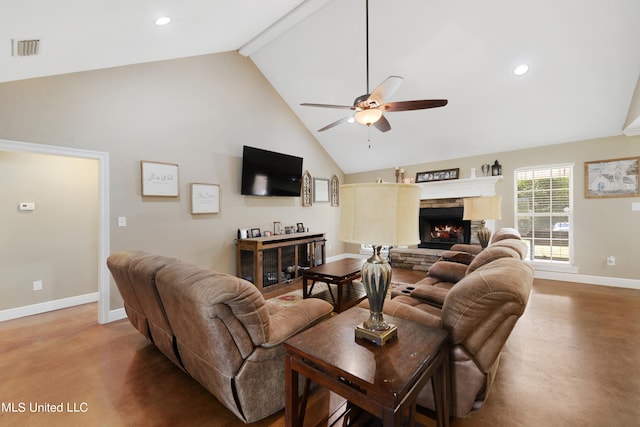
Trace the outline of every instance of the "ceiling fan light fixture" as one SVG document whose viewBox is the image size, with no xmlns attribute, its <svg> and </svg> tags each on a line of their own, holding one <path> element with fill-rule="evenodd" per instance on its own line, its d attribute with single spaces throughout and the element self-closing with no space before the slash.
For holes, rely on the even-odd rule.
<svg viewBox="0 0 640 427">
<path fill-rule="evenodd" d="M 358 123 L 368 126 L 378 121 L 382 116 L 382 111 L 378 109 L 367 109 L 360 111 L 355 114 L 355 118 Z"/>
</svg>

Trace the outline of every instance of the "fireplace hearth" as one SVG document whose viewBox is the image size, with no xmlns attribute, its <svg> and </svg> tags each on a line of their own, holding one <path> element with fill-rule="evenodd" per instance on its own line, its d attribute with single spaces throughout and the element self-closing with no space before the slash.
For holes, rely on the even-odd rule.
<svg viewBox="0 0 640 427">
<path fill-rule="evenodd" d="M 420 248 L 442 249 L 448 249 L 456 243 L 470 243 L 471 229 L 471 221 L 467 221 L 463 220 L 463 207 L 430 207 L 420 209 L 420 213 L 419 222 L 421 243 L 419 245 Z"/>
</svg>

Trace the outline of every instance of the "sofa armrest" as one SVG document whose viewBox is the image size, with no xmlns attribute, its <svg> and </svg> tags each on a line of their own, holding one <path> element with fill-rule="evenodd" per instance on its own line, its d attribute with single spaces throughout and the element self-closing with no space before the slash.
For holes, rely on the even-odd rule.
<svg viewBox="0 0 640 427">
<path fill-rule="evenodd" d="M 444 261 L 438 261 L 429 268 L 428 277 L 432 277 L 440 279 L 441 281 L 445 281 L 455 283 L 464 278 L 467 272 L 467 265 L 455 262 L 442 260 Z"/>
<path fill-rule="evenodd" d="M 391 300 L 386 300 L 383 307 L 383 313 L 387 315 L 396 317 L 412 321 L 431 327 L 440 328 L 441 326 L 440 310 L 430 306 L 426 305 L 415 299 L 407 296 L 399 296 Z M 364 300 L 358 306 L 362 308 L 369 309 L 368 300 Z"/>
<path fill-rule="evenodd" d="M 327 302 L 316 298 L 309 298 L 276 311 L 270 315 L 268 341 L 262 344 L 262 347 L 268 348 L 276 346 L 312 325 L 330 316 L 333 310 L 333 306 Z"/>
<path fill-rule="evenodd" d="M 447 295 L 449 291 L 449 288 L 442 287 L 429 285 L 425 285 L 421 286 L 417 286 L 411 293 L 411 297 L 421 300 L 427 303 L 441 308 Z"/>
</svg>

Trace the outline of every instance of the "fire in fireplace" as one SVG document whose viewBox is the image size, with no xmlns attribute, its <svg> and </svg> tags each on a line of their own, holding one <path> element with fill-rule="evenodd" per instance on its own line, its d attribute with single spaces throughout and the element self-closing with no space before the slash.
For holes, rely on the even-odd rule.
<svg viewBox="0 0 640 427">
<path fill-rule="evenodd" d="M 444 249 L 448 249 L 453 245 L 457 243 L 469 243 L 471 232 L 471 222 L 463 220 L 463 207 L 448 207 L 446 208 L 421 208 L 419 222 L 421 243 L 419 247 L 423 248 Z"/>
</svg>

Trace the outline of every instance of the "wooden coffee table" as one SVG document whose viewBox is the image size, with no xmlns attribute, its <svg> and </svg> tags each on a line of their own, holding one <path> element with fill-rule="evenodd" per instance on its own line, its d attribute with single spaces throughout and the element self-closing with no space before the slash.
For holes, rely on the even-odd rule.
<svg viewBox="0 0 640 427">
<path fill-rule="evenodd" d="M 334 311 L 339 313 L 357 304 L 365 298 L 366 294 L 363 289 L 353 287 L 351 282 L 361 277 L 361 268 L 364 260 L 356 258 L 347 258 L 321 265 L 302 271 L 303 285 L 303 298 L 316 297 L 325 299 L 334 305 Z M 322 282 L 327 284 L 328 292 L 319 293 L 312 295 L 313 288 L 316 282 Z M 331 288 L 331 284 L 337 285 L 337 297 L 336 299 Z M 311 282 L 310 286 L 307 285 Z"/>
<path fill-rule="evenodd" d="M 391 316 L 385 316 L 385 320 L 396 325 L 398 329 L 398 338 L 381 347 L 364 340 L 356 340 L 354 328 L 369 317 L 369 310 L 355 307 L 320 323 L 287 340 L 284 345 L 286 352 L 285 365 L 286 427 L 303 426 L 309 383 L 312 381 L 344 397 L 349 403 L 381 419 L 384 426 L 398 426 L 404 420 L 414 426 L 417 394 L 432 379 L 438 427 L 447 427 L 449 419 L 448 387 L 448 352 L 446 331 Z M 298 394 L 300 373 L 306 378 L 305 392 L 301 401 Z"/>
</svg>

